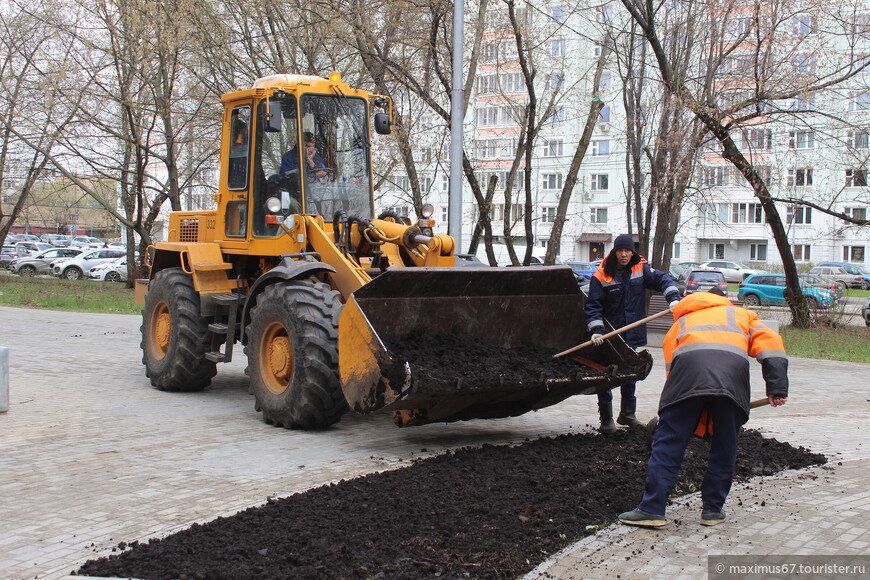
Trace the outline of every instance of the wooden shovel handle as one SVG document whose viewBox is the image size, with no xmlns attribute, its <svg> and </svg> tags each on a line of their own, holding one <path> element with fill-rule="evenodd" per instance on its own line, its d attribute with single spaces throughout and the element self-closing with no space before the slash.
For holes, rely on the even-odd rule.
<svg viewBox="0 0 870 580">
<path fill-rule="evenodd" d="M 670 310 L 666 309 L 642 319 L 627 325 L 603 335 L 601 339 L 607 339 L 658 318 L 666 314 L 670 314 Z M 586 347 L 592 344 L 591 340 L 554 355 L 552 358 L 558 358 Z"/>
</svg>

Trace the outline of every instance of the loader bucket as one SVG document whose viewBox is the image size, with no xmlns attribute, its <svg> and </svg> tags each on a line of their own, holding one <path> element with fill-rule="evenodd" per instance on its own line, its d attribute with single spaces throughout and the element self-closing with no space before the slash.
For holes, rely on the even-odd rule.
<svg viewBox="0 0 870 580">
<path fill-rule="evenodd" d="M 583 311 L 584 300 L 570 267 L 538 267 L 392 268 L 350 295 L 339 320 L 339 367 L 343 392 L 351 408 L 360 413 L 392 410 L 396 424 L 402 426 L 473 419 L 515 416 L 560 402 L 571 395 L 601 393 L 621 384 L 645 378 L 651 369 L 652 355 L 633 351 L 618 335 L 602 344 L 556 360 L 551 356 L 589 339 Z"/>
</svg>

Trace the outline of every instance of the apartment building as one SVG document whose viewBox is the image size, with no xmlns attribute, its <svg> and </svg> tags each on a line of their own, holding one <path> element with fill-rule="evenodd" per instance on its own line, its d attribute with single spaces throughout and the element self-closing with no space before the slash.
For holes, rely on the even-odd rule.
<svg viewBox="0 0 870 580">
<path fill-rule="evenodd" d="M 855 70 L 854 76 L 830 89 L 766 103 L 776 114 L 733 128 L 731 136 L 764 178 L 786 224 L 792 254 L 799 264 L 833 260 L 869 265 L 870 227 L 855 226 L 820 210 L 825 207 L 857 219 L 866 219 L 870 205 L 868 170 L 870 154 L 870 68 L 860 69 L 870 55 L 870 6 L 847 14 L 849 22 L 838 22 L 844 34 L 830 34 L 836 27 L 819 14 L 795 12 L 781 27 L 782 46 L 791 50 L 778 64 L 778 74 L 822 76 L 836 62 Z M 521 11 L 516 17 L 533 31 L 526 40 L 533 48 L 539 111 L 546 111 L 535 145 L 531 169 L 534 243 L 539 247 L 547 246 L 559 199 L 593 98 L 592 80 L 604 46 L 619 50 L 611 35 L 622 4 L 606 3 L 579 9 L 558 2 Z M 511 232 L 516 242 L 524 243 L 522 199 L 515 184 L 511 210 L 506 211 L 503 188 L 514 161 L 528 95 L 505 11 L 494 10 L 488 18 L 471 105 L 465 119 L 465 146 L 483 188 L 491 174 L 499 177 L 491 215 L 496 242 L 503 242 L 505 221 L 515 224 Z M 568 205 L 567 219 L 560 241 L 560 259 L 587 260 L 605 255 L 617 233 L 638 231 L 633 208 L 627 204 L 626 118 L 619 60 L 606 58 L 595 96 L 604 102 Z M 698 154 L 691 186 L 679 215 L 679 226 L 672 243 L 674 261 L 719 259 L 776 264 L 781 261 L 760 204 L 745 179 L 721 156 L 718 144 L 710 138 Z M 425 200 L 436 206 L 441 228 L 446 231 L 448 199 L 446 126 L 439 127 L 429 119 L 420 135 L 420 169 Z M 716 70 L 723 99 L 737 99 L 745 88 L 739 77 L 749 64 L 739 49 Z M 378 194 L 378 207 L 411 213 L 405 194 L 407 177 L 396 171 Z M 477 215 L 477 205 L 467 185 L 463 194 L 463 251 L 467 246 Z M 754 24 L 737 7 L 725 33 L 738 37 Z M 824 50 L 819 54 L 802 53 L 793 49 L 801 43 Z M 794 204 L 787 200 L 806 200 L 817 207 Z"/>
</svg>

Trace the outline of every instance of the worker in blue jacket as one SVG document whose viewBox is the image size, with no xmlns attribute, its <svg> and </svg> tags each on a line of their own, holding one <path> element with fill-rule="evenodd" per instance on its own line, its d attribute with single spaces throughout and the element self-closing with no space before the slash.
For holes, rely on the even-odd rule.
<svg viewBox="0 0 870 580">
<path fill-rule="evenodd" d="M 616 239 L 612 249 L 592 277 L 584 310 L 593 345 L 600 346 L 604 341 L 602 337 L 605 332 L 604 318 L 615 329 L 628 325 L 645 317 L 645 289 L 659 290 L 665 297 L 672 312 L 679 301 L 680 294 L 675 283 L 667 273 L 653 269 L 642 256 L 635 251 L 635 243 L 629 234 L 620 234 Z M 636 416 L 636 382 L 620 385 L 621 397 L 620 413 L 615 421 L 622 425 L 641 425 Z M 613 395 L 608 391 L 598 394 L 600 424 L 599 431 L 603 433 L 613 433 L 617 429 L 613 419 L 612 403 Z M 646 325 L 641 325 L 627 331 L 622 335 L 629 347 L 636 348 L 647 345 Z"/>
</svg>

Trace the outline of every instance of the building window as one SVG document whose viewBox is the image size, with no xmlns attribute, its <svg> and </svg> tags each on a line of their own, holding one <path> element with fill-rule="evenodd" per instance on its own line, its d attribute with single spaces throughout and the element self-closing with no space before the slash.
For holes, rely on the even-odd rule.
<svg viewBox="0 0 870 580">
<path fill-rule="evenodd" d="M 558 91 L 562 89 L 564 84 L 563 79 L 563 74 L 556 72 L 548 74 L 545 80 L 545 90 L 550 91 Z"/>
<path fill-rule="evenodd" d="M 565 111 L 563 107 L 556 107 L 546 122 L 551 124 L 565 122 Z"/>
<path fill-rule="evenodd" d="M 483 75 L 478 78 L 478 94 L 492 94 L 498 92 L 498 76 L 494 74 L 490 75 Z"/>
<path fill-rule="evenodd" d="M 441 209 L 441 222 L 445 224 L 448 223 L 449 219 L 449 207 L 447 206 L 442 206 Z"/>
<path fill-rule="evenodd" d="M 803 206 L 797 206 L 791 205 L 787 207 L 787 223 L 792 224 L 812 224 L 812 208 Z"/>
<path fill-rule="evenodd" d="M 566 52 L 566 42 L 563 38 L 558 40 L 552 40 L 546 44 L 546 52 L 547 56 L 552 57 L 561 57 L 565 56 Z"/>
<path fill-rule="evenodd" d="M 726 186 L 731 184 L 731 166 L 714 166 L 705 168 L 705 183 L 709 186 Z"/>
<path fill-rule="evenodd" d="M 857 111 L 863 111 L 870 110 L 870 91 L 865 92 L 854 92 L 850 94 L 848 105 L 848 111 L 852 112 Z"/>
<path fill-rule="evenodd" d="M 672 259 L 681 259 L 681 243 L 675 241 L 672 245 Z"/>
<path fill-rule="evenodd" d="M 791 62 L 793 72 L 798 73 L 815 73 L 816 69 L 817 59 L 816 55 L 799 55 L 792 57 Z"/>
<path fill-rule="evenodd" d="M 764 213 L 761 204 L 755 203 L 732 203 L 732 223 L 764 223 Z"/>
<path fill-rule="evenodd" d="M 550 139 L 544 140 L 543 149 L 543 157 L 558 157 L 563 155 L 563 149 L 564 143 L 562 139 Z"/>
<path fill-rule="evenodd" d="M 756 150 L 764 150 L 771 149 L 772 145 L 772 129 L 750 129 L 746 134 L 746 142 L 749 147 Z"/>
<path fill-rule="evenodd" d="M 599 89 L 603 91 L 611 90 L 612 84 L 612 74 L 608 71 L 602 71 L 600 78 L 599 85 Z"/>
<path fill-rule="evenodd" d="M 754 244 L 750 244 L 750 261 L 765 262 L 767 261 L 767 244 Z"/>
<path fill-rule="evenodd" d="M 498 56 L 498 52 L 499 46 L 497 42 L 491 42 L 487 43 L 484 43 L 481 48 L 481 58 L 480 56 L 482 62 L 492 62 L 497 60 Z"/>
<path fill-rule="evenodd" d="M 494 139 L 484 140 L 478 141 L 478 157 L 482 159 L 493 159 L 497 157 L 498 149 L 498 140 Z"/>
<path fill-rule="evenodd" d="M 868 178 L 867 169 L 860 168 L 854 169 L 850 168 L 845 170 L 846 183 L 846 187 L 866 187 L 868 184 Z"/>
<path fill-rule="evenodd" d="M 557 207 L 542 207 L 542 216 L 541 221 L 544 223 L 551 223 L 555 222 L 556 217 L 556 213 Z"/>
<path fill-rule="evenodd" d="M 609 188 L 609 174 L 590 174 L 591 182 L 591 191 L 607 191 Z"/>
<path fill-rule="evenodd" d="M 816 33 L 815 20 L 813 16 L 809 14 L 798 14 L 792 18 L 792 34 L 797 35 L 808 35 Z"/>
<path fill-rule="evenodd" d="M 503 93 L 514 93 L 523 91 L 525 88 L 525 84 L 523 76 L 521 72 L 504 73 L 500 77 L 500 88 Z"/>
<path fill-rule="evenodd" d="M 704 222 L 708 221 L 713 222 L 724 223 L 727 221 L 729 208 L 729 204 L 725 203 L 708 203 L 700 205 L 699 214 L 699 221 Z"/>
<path fill-rule="evenodd" d="M 563 177 L 561 173 L 546 173 L 542 175 L 542 190 L 561 190 Z"/>
<path fill-rule="evenodd" d="M 477 113 L 478 125 L 483 127 L 499 125 L 499 107 L 482 107 L 477 109 Z"/>
<path fill-rule="evenodd" d="M 554 6 L 547 8 L 546 12 L 549 22 L 555 24 L 562 24 L 566 22 L 567 16 L 567 10 L 566 6 Z"/>
<path fill-rule="evenodd" d="M 608 222 L 608 212 L 607 208 L 591 208 L 590 213 L 590 223 L 600 224 L 604 224 Z"/>
<path fill-rule="evenodd" d="M 725 257 L 725 243 L 709 243 L 708 246 L 708 260 L 723 260 Z"/>
<path fill-rule="evenodd" d="M 789 110 L 794 111 L 808 111 L 815 110 L 815 94 L 804 94 L 802 95 L 798 95 L 792 98 L 789 104 Z"/>
<path fill-rule="evenodd" d="M 804 187 L 813 185 L 813 168 L 794 168 L 788 170 L 787 181 L 787 186 L 792 187 Z"/>
<path fill-rule="evenodd" d="M 811 257 L 811 246 L 808 244 L 797 244 L 791 246 L 792 253 L 795 260 L 801 262 L 806 262 L 810 261 Z"/>
<path fill-rule="evenodd" d="M 867 207 L 845 207 L 844 210 L 844 214 L 854 220 L 862 221 L 867 219 Z"/>
<path fill-rule="evenodd" d="M 449 187 L 450 177 L 448 173 L 443 173 L 441 176 L 441 192 L 445 192 L 449 191 Z"/>
<path fill-rule="evenodd" d="M 863 264 L 865 257 L 865 246 L 843 246 L 843 260 L 846 262 L 850 262 Z"/>
<path fill-rule="evenodd" d="M 609 125 L 611 118 L 611 110 L 609 106 L 603 106 L 599 113 L 598 120 L 599 125 Z"/>
<path fill-rule="evenodd" d="M 814 131 L 793 131 L 789 133 L 789 147 L 792 149 L 814 149 Z"/>
<path fill-rule="evenodd" d="M 861 150 L 870 148 L 870 132 L 864 131 L 849 131 L 847 135 L 847 146 L 853 149 L 861 149 Z"/>
<path fill-rule="evenodd" d="M 592 145 L 592 149 L 591 156 L 606 156 L 610 154 L 610 140 L 593 140 L 591 144 Z"/>
</svg>

